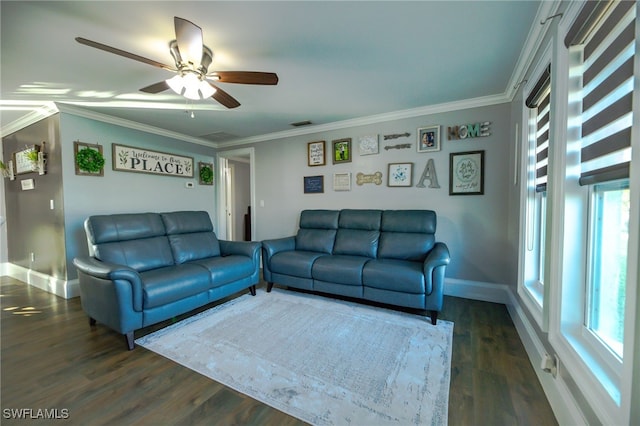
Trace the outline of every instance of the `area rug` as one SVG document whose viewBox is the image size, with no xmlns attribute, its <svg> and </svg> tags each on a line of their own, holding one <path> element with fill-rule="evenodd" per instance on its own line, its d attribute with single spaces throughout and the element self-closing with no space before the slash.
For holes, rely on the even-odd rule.
<svg viewBox="0 0 640 426">
<path fill-rule="evenodd" d="M 447 425 L 453 323 L 441 320 L 434 327 L 426 317 L 318 296 L 277 289 L 270 293 L 260 291 L 255 298 L 247 294 L 138 339 L 136 343 L 238 391 L 306 422 L 316 425 Z"/>
</svg>

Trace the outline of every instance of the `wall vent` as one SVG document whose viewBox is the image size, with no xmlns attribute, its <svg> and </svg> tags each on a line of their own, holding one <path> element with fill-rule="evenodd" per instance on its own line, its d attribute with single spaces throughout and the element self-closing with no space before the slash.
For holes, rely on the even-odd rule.
<svg viewBox="0 0 640 426">
<path fill-rule="evenodd" d="M 304 120 L 306 121 L 301 121 L 293 123 L 291 123 L 291 126 L 295 127 L 299 127 L 311 125 L 313 123 L 309 120 Z"/>
</svg>

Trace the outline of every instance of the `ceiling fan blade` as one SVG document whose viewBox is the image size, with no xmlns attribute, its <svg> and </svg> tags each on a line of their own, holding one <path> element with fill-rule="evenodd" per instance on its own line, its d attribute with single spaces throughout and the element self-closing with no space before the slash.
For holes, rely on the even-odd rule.
<svg viewBox="0 0 640 426">
<path fill-rule="evenodd" d="M 216 91 L 212 96 L 213 100 L 214 99 L 224 106 L 230 109 L 240 106 L 240 103 L 234 98 L 226 92 L 221 89 L 213 84 L 209 82 L 209 83 Z"/>
<path fill-rule="evenodd" d="M 113 47 L 97 42 L 80 37 L 76 37 L 75 39 L 78 43 L 105 51 L 111 53 L 130 59 L 132 59 L 150 65 L 167 70 L 171 71 L 175 71 L 174 68 L 169 66 L 147 58 Z"/>
<path fill-rule="evenodd" d="M 190 62 L 198 66 L 201 62 L 203 54 L 203 42 L 202 31 L 200 27 L 187 20 L 178 17 L 174 17 L 174 24 L 177 43 L 181 58 L 185 62 Z"/>
<path fill-rule="evenodd" d="M 150 85 L 140 89 L 140 91 L 147 93 L 155 94 L 169 89 L 169 87 L 167 83 L 163 79 L 163 81 Z"/>
<path fill-rule="evenodd" d="M 237 71 L 219 71 L 212 74 L 213 78 L 218 77 L 217 81 L 227 83 L 253 84 L 258 85 L 276 85 L 279 80 L 277 74 L 273 73 L 265 72 Z"/>
</svg>

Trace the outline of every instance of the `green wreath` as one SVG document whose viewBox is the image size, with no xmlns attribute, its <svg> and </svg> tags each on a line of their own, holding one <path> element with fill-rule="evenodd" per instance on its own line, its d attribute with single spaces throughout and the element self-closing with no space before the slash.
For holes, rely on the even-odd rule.
<svg viewBox="0 0 640 426">
<path fill-rule="evenodd" d="M 102 168 L 104 166 L 105 160 L 102 154 L 98 150 L 87 148 L 85 148 L 78 151 L 76 155 L 76 163 L 79 169 L 83 171 L 94 173 L 99 172 Z"/>
<path fill-rule="evenodd" d="M 213 172 L 212 168 L 208 165 L 201 165 L 199 173 L 201 182 L 205 184 L 211 184 L 213 181 Z"/>
</svg>

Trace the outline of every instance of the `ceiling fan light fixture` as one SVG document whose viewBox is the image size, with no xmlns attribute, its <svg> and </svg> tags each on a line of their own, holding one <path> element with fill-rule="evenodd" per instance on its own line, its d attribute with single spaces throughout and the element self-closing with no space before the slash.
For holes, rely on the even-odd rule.
<svg viewBox="0 0 640 426">
<path fill-rule="evenodd" d="M 176 93 L 188 99 L 195 100 L 199 100 L 209 98 L 216 92 L 216 89 L 206 82 L 201 79 L 197 74 L 190 72 L 178 74 L 166 81 L 167 85 Z"/>
</svg>

